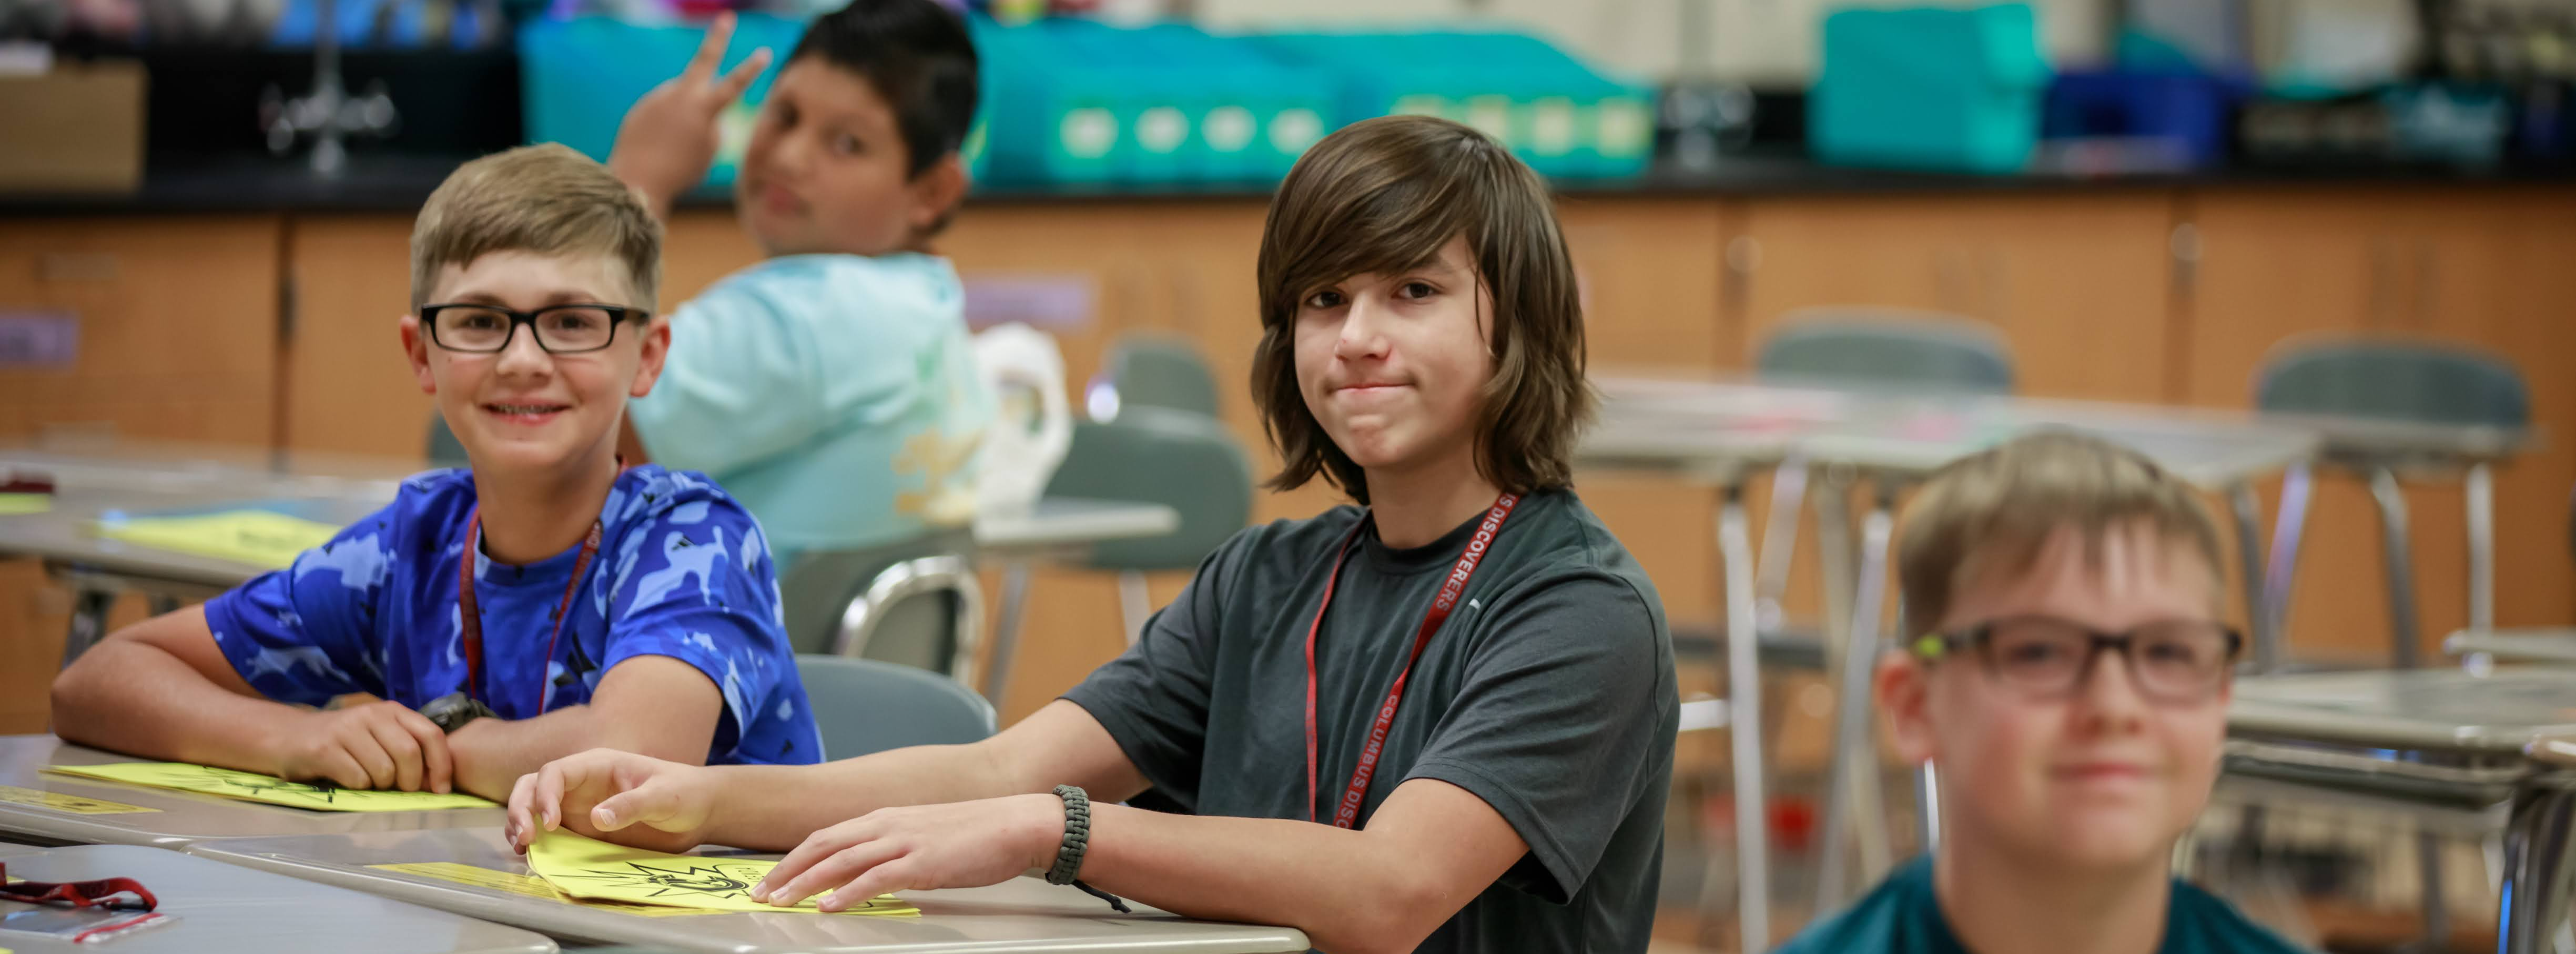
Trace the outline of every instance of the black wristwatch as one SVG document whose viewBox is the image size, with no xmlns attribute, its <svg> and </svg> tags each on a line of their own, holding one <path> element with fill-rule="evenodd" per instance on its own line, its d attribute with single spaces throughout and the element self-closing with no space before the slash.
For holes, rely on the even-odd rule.
<svg viewBox="0 0 2576 954">
<path fill-rule="evenodd" d="M 497 718 L 497 714 L 487 706 L 460 691 L 431 701 L 420 707 L 418 711 L 444 732 L 451 734 L 473 720 L 480 718 Z"/>
</svg>

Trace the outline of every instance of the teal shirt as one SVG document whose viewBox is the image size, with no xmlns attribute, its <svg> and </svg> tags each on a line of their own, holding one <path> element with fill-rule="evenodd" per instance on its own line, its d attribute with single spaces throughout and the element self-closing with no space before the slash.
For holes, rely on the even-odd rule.
<svg viewBox="0 0 2576 954">
<path fill-rule="evenodd" d="M 1901 867 L 1873 891 L 1846 911 L 1802 931 L 1773 954 L 1845 954 L 1850 951 L 1882 954 L 1970 954 L 1967 948 L 1953 935 L 1935 899 L 1932 861 L 1927 855 Z M 2159 954 L 2306 954 L 2303 950 L 2250 920 L 2226 902 L 2184 881 L 2175 879 Z"/>
<path fill-rule="evenodd" d="M 943 257 L 903 253 L 883 256 L 807 255 L 776 257 L 730 275 L 678 309 L 671 319 L 672 344 L 662 375 L 648 396 L 630 403 L 635 429 L 657 464 L 708 474 L 758 519 L 784 568 L 796 552 L 876 546 L 971 524 L 978 449 L 994 408 L 975 364 L 958 274 Z"/>
</svg>

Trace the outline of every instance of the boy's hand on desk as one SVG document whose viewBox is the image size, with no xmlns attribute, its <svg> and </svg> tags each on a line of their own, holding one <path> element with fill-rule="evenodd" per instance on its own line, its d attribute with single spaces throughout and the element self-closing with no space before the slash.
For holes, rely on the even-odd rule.
<svg viewBox="0 0 2576 954">
<path fill-rule="evenodd" d="M 631 107 L 622 122 L 607 165 L 613 174 L 643 194 L 656 215 L 667 217 L 675 200 L 704 179 L 714 160 L 718 144 L 717 119 L 723 110 L 738 99 L 771 60 L 770 50 L 762 48 L 720 78 L 716 72 L 735 26 L 732 13 L 719 16 L 709 29 L 698 51 L 681 74 L 655 87 Z"/>
<path fill-rule="evenodd" d="M 395 701 L 378 701 L 303 714 L 290 723 L 272 745 L 276 773 L 287 779 L 326 779 L 342 787 L 360 789 L 449 792 L 452 785 L 452 762 L 444 733 L 428 719 Z"/>
<path fill-rule="evenodd" d="M 508 803 L 504 837 L 522 854 L 540 833 L 565 826 L 579 834 L 621 844 L 671 852 L 684 851 L 705 841 L 705 825 L 716 809 L 717 781 L 710 769 L 609 749 L 595 749 L 555 761 L 517 780 Z"/>
<path fill-rule="evenodd" d="M 778 864 L 750 894 L 755 901 L 788 907 L 825 890 L 839 889 L 818 906 L 830 913 L 894 891 L 986 886 L 1053 865 L 1065 831 L 1064 801 L 1054 794 L 1033 794 L 948 804 L 881 809 L 860 818 L 816 832 Z"/>
</svg>

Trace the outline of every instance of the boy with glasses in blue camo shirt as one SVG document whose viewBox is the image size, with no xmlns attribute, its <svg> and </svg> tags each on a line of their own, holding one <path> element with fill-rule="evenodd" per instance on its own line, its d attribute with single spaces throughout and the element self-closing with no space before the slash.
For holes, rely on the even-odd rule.
<svg viewBox="0 0 2576 954">
<path fill-rule="evenodd" d="M 412 312 L 398 323 L 411 371 L 464 447 L 472 468 L 434 471 L 404 481 L 391 504 L 293 562 L 201 605 L 120 630 L 63 672 L 52 687 L 56 732 L 70 741 L 141 755 L 366 788 L 505 795 L 520 775 L 570 753 L 602 746 L 685 762 L 803 764 L 819 761 L 820 743 L 782 630 L 770 548 L 754 518 L 704 475 L 647 465 L 621 468 L 615 444 L 628 401 L 652 390 L 670 347 L 668 321 L 653 314 L 663 230 L 633 192 L 600 164 L 555 144 L 517 149 L 465 163 L 425 202 L 412 235 Z"/>
<path fill-rule="evenodd" d="M 2133 451 L 2072 433 L 2044 433 L 2017 440 L 1946 467 L 1912 501 L 1900 526 L 1899 574 L 1906 610 L 1919 635 L 1880 663 L 1874 689 L 1904 759 L 1935 765 L 1941 808 L 1937 850 L 1902 867 L 1852 908 L 1805 931 L 1780 951 L 1909 954 L 2121 954 L 2296 951 L 2225 902 L 2170 875 L 2172 847 L 2201 813 L 2217 774 L 2240 635 L 2220 621 L 2222 574 L 2217 528 L 2186 484 Z"/>
</svg>

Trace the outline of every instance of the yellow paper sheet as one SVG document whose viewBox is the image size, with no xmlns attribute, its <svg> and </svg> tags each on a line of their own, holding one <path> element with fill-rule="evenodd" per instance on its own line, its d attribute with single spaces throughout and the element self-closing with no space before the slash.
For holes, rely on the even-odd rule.
<svg viewBox="0 0 2576 954">
<path fill-rule="evenodd" d="M 808 899 L 795 908 L 779 908 L 753 901 L 747 891 L 778 864 L 773 861 L 681 855 L 611 845 L 560 829 L 540 837 L 527 852 L 531 869 L 565 894 L 582 898 L 741 912 L 818 913 L 817 899 Z M 918 915 L 919 910 L 891 896 L 882 896 L 839 913 L 871 915 Z"/>
<path fill-rule="evenodd" d="M 474 795 L 419 792 L 349 790 L 288 781 L 255 773 L 183 763 L 141 763 L 47 767 L 45 771 L 226 797 L 311 810 L 351 812 L 388 812 L 499 807 L 494 803 Z"/>
<path fill-rule="evenodd" d="M 0 515 L 40 514 L 50 511 L 51 495 L 36 493 L 0 493 Z"/>
<path fill-rule="evenodd" d="M 340 528 L 262 510 L 240 510 L 184 517 L 138 518 L 100 522 L 100 533 L 107 537 L 154 548 L 236 561 L 269 568 L 286 568 L 303 552 L 328 542 Z"/>
<path fill-rule="evenodd" d="M 462 884 L 488 888 L 565 904 L 588 907 L 647 917 L 687 916 L 725 913 L 715 910 L 629 903 L 612 901 L 585 901 L 566 895 L 539 877 L 450 862 L 425 862 L 370 865 L 372 869 L 404 873 Z"/>
<path fill-rule="evenodd" d="M 18 804 L 50 809 L 73 814 L 94 815 L 159 812 L 161 809 L 138 806 L 68 794 L 11 786 L 0 786 L 0 803 Z"/>
</svg>

